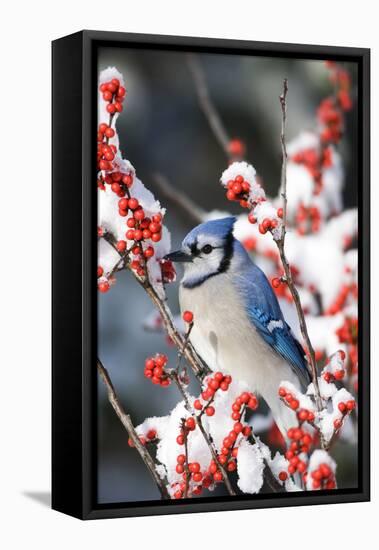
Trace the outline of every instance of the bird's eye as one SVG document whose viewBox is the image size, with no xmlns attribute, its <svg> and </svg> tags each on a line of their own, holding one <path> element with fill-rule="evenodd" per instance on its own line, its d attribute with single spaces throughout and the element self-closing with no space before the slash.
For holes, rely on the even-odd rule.
<svg viewBox="0 0 379 550">
<path fill-rule="evenodd" d="M 210 244 L 205 245 L 202 249 L 202 252 L 206 254 L 210 254 L 212 252 L 213 248 Z"/>
</svg>

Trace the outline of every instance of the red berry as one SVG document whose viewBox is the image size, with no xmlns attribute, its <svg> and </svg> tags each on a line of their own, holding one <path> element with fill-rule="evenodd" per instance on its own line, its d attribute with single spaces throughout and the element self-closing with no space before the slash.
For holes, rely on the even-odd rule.
<svg viewBox="0 0 379 550">
<path fill-rule="evenodd" d="M 155 361 L 158 367 L 163 367 L 167 364 L 168 360 L 167 356 L 165 355 L 158 355 L 157 357 L 156 355 Z"/>
<path fill-rule="evenodd" d="M 341 413 L 345 413 L 346 411 L 346 404 L 342 402 L 341 401 L 338 405 L 338 408 Z"/>
<path fill-rule="evenodd" d="M 115 132 L 113 128 L 109 127 L 107 127 L 104 133 L 107 138 L 112 138 L 115 134 Z"/>
<path fill-rule="evenodd" d="M 120 185 L 116 182 L 115 182 L 111 184 L 111 189 L 114 193 L 118 194 L 121 190 L 121 189 Z"/>
<path fill-rule="evenodd" d="M 289 404 L 291 409 L 296 410 L 299 406 L 299 401 L 296 399 L 292 399 Z"/>
<path fill-rule="evenodd" d="M 242 431 L 242 433 L 245 437 L 249 437 L 251 435 L 252 431 L 251 427 L 249 426 L 245 426 Z"/>
<path fill-rule="evenodd" d="M 124 252 L 126 249 L 126 241 L 122 240 L 119 240 L 116 245 L 117 250 L 120 252 Z"/>
<path fill-rule="evenodd" d="M 158 242 L 160 241 L 162 237 L 161 233 L 153 233 L 151 237 L 151 240 L 154 242 Z"/>
<path fill-rule="evenodd" d="M 116 112 L 116 108 L 114 104 L 111 103 L 107 105 L 106 109 L 109 114 L 114 114 Z"/>
<path fill-rule="evenodd" d="M 183 320 L 187 323 L 192 323 L 193 321 L 193 317 L 194 317 L 192 312 L 190 311 L 185 311 L 182 315 Z"/>
<path fill-rule="evenodd" d="M 218 482 L 222 481 L 223 479 L 223 477 L 221 471 L 217 470 L 213 475 L 215 481 Z"/>
<path fill-rule="evenodd" d="M 277 212 L 277 216 L 280 218 L 283 218 L 283 208 L 278 208 Z"/>
<path fill-rule="evenodd" d="M 233 430 L 238 434 L 242 432 L 243 428 L 243 426 L 241 422 L 236 422 L 233 427 Z"/>
<path fill-rule="evenodd" d="M 231 472 L 236 470 L 237 466 L 235 461 L 229 461 L 227 465 L 227 470 Z"/>
<path fill-rule="evenodd" d="M 121 210 L 128 210 L 128 199 L 124 198 L 123 198 L 118 201 L 118 205 Z M 119 185 L 118 187 L 120 187 Z"/>
<path fill-rule="evenodd" d="M 146 258 L 150 258 L 153 257 L 155 252 L 154 253 L 154 248 L 151 246 L 150 246 L 144 251 L 144 255 Z"/>
<path fill-rule="evenodd" d="M 202 409 L 202 405 L 199 399 L 198 399 L 194 401 L 194 408 L 198 410 L 201 410 Z"/>
<path fill-rule="evenodd" d="M 100 266 L 98 266 L 97 271 L 97 276 L 98 278 L 102 276 L 104 272 L 103 268 Z"/>
<path fill-rule="evenodd" d="M 268 230 L 271 226 L 271 220 L 267 218 L 265 218 L 262 223 L 262 227 L 266 230 Z"/>
<path fill-rule="evenodd" d="M 275 288 L 279 288 L 279 287 L 281 283 L 281 279 L 276 277 L 272 279 L 272 286 Z"/>
<path fill-rule="evenodd" d="M 278 476 L 280 481 L 284 481 L 283 482 L 287 480 L 288 476 L 288 475 L 285 471 L 281 471 Z"/>
<path fill-rule="evenodd" d="M 122 182 L 128 187 L 130 187 L 132 185 L 133 181 L 133 179 L 131 175 L 127 174 L 122 177 Z"/>
<path fill-rule="evenodd" d="M 145 217 L 145 215 L 144 211 L 140 206 L 139 208 L 135 210 L 133 215 L 136 220 L 138 221 L 142 221 Z"/>
<path fill-rule="evenodd" d="M 195 429 L 196 425 L 195 419 L 192 417 L 190 417 L 186 419 L 185 425 L 187 429 L 191 430 L 191 431 Z"/>
<path fill-rule="evenodd" d="M 179 445 L 183 445 L 184 443 L 184 436 L 181 434 L 177 436 L 176 441 L 178 444 Z"/>
<path fill-rule="evenodd" d="M 184 466 L 181 464 L 177 464 L 176 467 L 176 471 L 178 474 L 182 474 L 184 471 Z"/>
<path fill-rule="evenodd" d="M 253 213 L 251 211 L 248 216 L 248 220 L 251 224 L 255 224 L 257 221 L 257 220 Z"/>
<path fill-rule="evenodd" d="M 215 413 L 215 408 L 212 406 L 210 406 L 205 409 L 205 412 L 208 417 L 209 416 L 213 416 Z"/>
<path fill-rule="evenodd" d="M 133 197 L 129 199 L 128 204 L 128 205 L 131 210 L 135 210 L 137 209 L 139 205 L 139 200 Z"/>
<path fill-rule="evenodd" d="M 230 155 L 238 157 L 243 157 L 245 153 L 245 146 L 243 142 L 239 139 L 233 139 L 229 141 L 228 148 Z"/>
<path fill-rule="evenodd" d="M 109 290 L 110 286 L 108 282 L 109 281 L 103 281 L 98 284 L 98 288 L 100 292 L 105 293 Z"/>
<path fill-rule="evenodd" d="M 147 432 L 147 438 L 150 440 L 152 440 L 156 438 L 157 434 L 156 430 L 152 429 Z"/>
<path fill-rule="evenodd" d="M 235 195 L 239 195 L 242 191 L 242 187 L 240 183 L 235 182 L 232 187 L 232 190 Z"/>
</svg>

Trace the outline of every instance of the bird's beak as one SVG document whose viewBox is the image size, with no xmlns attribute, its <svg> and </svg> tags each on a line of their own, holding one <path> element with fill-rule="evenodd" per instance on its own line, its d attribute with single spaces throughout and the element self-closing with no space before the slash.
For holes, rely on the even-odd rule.
<svg viewBox="0 0 379 550">
<path fill-rule="evenodd" d="M 192 257 L 191 255 L 186 253 L 181 250 L 177 250 L 179 251 L 175 251 L 168 254 L 164 257 L 165 260 L 169 260 L 173 262 L 179 262 L 181 263 L 186 262 L 190 262 L 192 261 Z"/>
</svg>

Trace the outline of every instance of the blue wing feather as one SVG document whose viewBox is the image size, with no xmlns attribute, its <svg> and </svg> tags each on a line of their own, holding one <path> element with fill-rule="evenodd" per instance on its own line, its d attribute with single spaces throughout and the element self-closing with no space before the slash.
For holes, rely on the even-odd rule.
<svg viewBox="0 0 379 550">
<path fill-rule="evenodd" d="M 305 358 L 305 354 L 300 343 L 296 340 L 284 318 L 277 299 L 264 273 L 254 263 L 250 262 L 246 267 L 240 272 L 235 280 L 236 287 L 242 296 L 249 319 L 267 344 L 287 361 L 295 372 L 304 386 L 310 383 L 310 376 Z"/>
</svg>

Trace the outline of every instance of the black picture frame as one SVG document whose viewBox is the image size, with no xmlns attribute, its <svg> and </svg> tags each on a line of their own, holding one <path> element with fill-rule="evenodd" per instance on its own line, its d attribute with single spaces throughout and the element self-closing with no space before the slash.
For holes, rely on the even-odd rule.
<svg viewBox="0 0 379 550">
<path fill-rule="evenodd" d="M 227 510 L 368 501 L 370 497 L 370 50 L 361 48 L 259 42 L 92 31 L 82 31 L 52 42 L 53 80 L 52 174 L 53 184 L 53 259 L 52 274 L 53 278 L 52 433 L 52 508 L 81 519 L 89 519 Z M 360 406 L 359 425 L 359 483 L 357 489 L 345 490 L 197 499 L 193 501 L 163 501 L 102 505 L 96 504 L 96 393 L 97 375 L 96 366 L 96 282 L 94 277 L 96 262 L 96 195 L 93 184 L 95 180 L 96 118 L 97 47 L 106 45 L 184 51 L 244 54 L 349 61 L 358 62 L 359 100 L 359 172 L 360 176 L 359 199 L 359 316 L 360 320 L 359 361 L 361 371 L 359 395 Z"/>
</svg>

